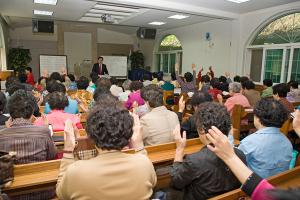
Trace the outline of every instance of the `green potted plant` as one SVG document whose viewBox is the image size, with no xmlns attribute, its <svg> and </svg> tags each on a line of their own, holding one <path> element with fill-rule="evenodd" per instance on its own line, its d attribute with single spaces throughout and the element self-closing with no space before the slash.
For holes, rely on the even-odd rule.
<svg viewBox="0 0 300 200">
<path fill-rule="evenodd" d="M 8 63 L 9 69 L 15 70 L 16 71 L 20 69 L 18 68 L 24 68 L 28 66 L 28 65 L 31 61 L 32 60 L 30 51 L 29 49 L 17 48 L 12 48 L 9 50 L 8 57 Z"/>
<path fill-rule="evenodd" d="M 130 56 L 131 64 L 131 69 L 138 68 L 143 68 L 144 66 L 144 57 L 143 53 L 138 50 L 137 51 L 133 51 Z"/>
</svg>

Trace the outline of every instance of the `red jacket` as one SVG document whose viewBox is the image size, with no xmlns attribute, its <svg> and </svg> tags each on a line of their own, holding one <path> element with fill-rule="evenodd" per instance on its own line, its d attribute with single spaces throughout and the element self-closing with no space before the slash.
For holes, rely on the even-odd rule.
<svg viewBox="0 0 300 200">
<path fill-rule="evenodd" d="M 34 86 L 35 82 L 34 81 L 34 77 L 32 73 L 29 73 L 27 76 L 27 78 L 26 83 L 31 85 Z"/>
</svg>

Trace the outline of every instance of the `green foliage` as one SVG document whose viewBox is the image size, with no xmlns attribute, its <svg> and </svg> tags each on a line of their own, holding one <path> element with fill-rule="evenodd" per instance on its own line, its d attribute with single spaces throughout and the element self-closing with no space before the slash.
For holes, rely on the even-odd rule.
<svg viewBox="0 0 300 200">
<path fill-rule="evenodd" d="M 32 60 L 30 50 L 28 49 L 16 48 L 12 48 L 9 50 L 8 57 L 8 63 L 9 69 L 18 70 L 19 68 L 23 68 L 27 67 L 31 60 Z"/>
<path fill-rule="evenodd" d="M 143 68 L 144 66 L 144 57 L 143 53 L 138 50 L 139 51 L 133 51 L 130 56 L 131 63 L 131 67 L 132 69 L 137 68 Z"/>
</svg>

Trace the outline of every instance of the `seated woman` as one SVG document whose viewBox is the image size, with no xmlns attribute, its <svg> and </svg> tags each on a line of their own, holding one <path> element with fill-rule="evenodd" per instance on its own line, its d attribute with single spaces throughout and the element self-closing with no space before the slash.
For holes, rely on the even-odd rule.
<svg viewBox="0 0 300 200">
<path fill-rule="evenodd" d="M 287 95 L 290 90 L 288 84 L 284 83 L 280 83 L 280 84 L 275 85 L 272 87 L 273 91 L 273 98 L 281 103 L 288 111 L 290 113 L 294 112 L 294 107 L 292 103 L 287 100 Z"/>
<path fill-rule="evenodd" d="M 33 103 L 24 90 L 18 90 L 11 96 L 8 102 L 8 108 L 11 119 L 8 120 L 7 128 L 0 130 L 0 149 L 4 151 L 17 151 L 15 164 L 23 164 L 28 163 L 39 162 L 54 159 L 56 154 L 56 149 L 53 141 L 52 141 L 48 127 L 40 127 L 34 126 L 32 122 L 33 114 Z"/>
<path fill-rule="evenodd" d="M 244 108 L 251 107 L 251 106 L 248 100 L 245 96 L 241 94 L 241 84 L 236 82 L 234 82 L 229 84 L 229 92 L 231 97 L 227 99 L 224 105 L 230 113 L 231 113 L 233 109 L 236 104 L 243 106 Z M 223 105 L 223 98 L 221 95 L 217 95 L 217 97 L 219 101 L 220 104 Z"/>
<path fill-rule="evenodd" d="M 81 76 L 77 81 L 77 89 L 76 93 L 72 94 L 70 97 L 79 101 L 80 102 L 82 102 L 85 107 L 89 107 L 87 106 L 92 102 L 93 98 L 93 94 L 87 91 L 88 85 L 89 87 L 89 81 L 87 77 Z"/>
<path fill-rule="evenodd" d="M 65 83 L 67 78 L 68 80 L 69 78 L 69 84 L 68 82 L 67 90 L 77 90 L 78 88 L 77 89 L 77 84 L 75 80 L 75 76 L 72 74 L 68 74 L 65 78 Z"/>
<path fill-rule="evenodd" d="M 282 104 L 277 101 L 273 99 L 263 98 L 258 102 L 254 108 L 254 124 L 257 130 L 256 132 L 248 136 L 242 140 L 238 148 L 245 153 L 247 159 L 248 167 L 260 176 L 264 178 L 268 178 L 269 177 L 285 171 L 289 169 L 289 165 L 292 158 L 293 147 L 291 143 L 285 135 L 281 133 L 280 129 L 288 117 L 287 111 Z"/>
<path fill-rule="evenodd" d="M 223 160 L 239 180 L 242 184 L 241 190 L 245 192 L 253 200 L 285 200 L 300 199 L 300 189 L 298 188 L 291 189 L 285 190 L 279 189 L 275 189 L 267 180 L 262 178 L 254 172 L 247 167 L 237 156 L 234 151 L 232 146 L 229 141 L 218 128 L 212 127 L 209 132 L 206 136 L 209 140 L 211 144 L 207 146 L 208 149 L 216 154 L 219 158 Z M 293 123 L 293 127 L 296 132 L 300 137 L 300 111 L 297 109 Z"/>
<path fill-rule="evenodd" d="M 53 126 L 52 127 L 53 131 L 63 131 L 64 129 L 64 125 L 66 120 L 69 119 L 77 126 L 77 128 L 81 129 L 83 128 L 80 122 L 80 118 L 78 115 L 66 113 L 64 110 L 68 105 L 69 104 L 67 96 L 63 93 L 59 92 L 54 92 L 49 94 L 49 97 L 48 102 L 50 106 L 51 110 L 51 112 L 45 116 L 48 121 L 48 123 Z M 36 125 L 41 126 L 45 125 L 43 117 L 39 117 L 34 123 Z"/>
<path fill-rule="evenodd" d="M 146 153 L 142 141 L 142 133 L 138 117 L 132 117 L 129 113 L 122 105 L 114 104 L 105 104 L 96 104 L 89 115 L 87 121 L 87 126 L 86 130 L 89 137 L 95 142 L 98 152 L 98 156 L 92 159 L 88 160 L 75 161 L 73 153 L 75 146 L 75 135 L 72 124 L 68 120 L 65 130 L 66 137 L 65 141 L 64 154 L 63 158 L 61 162 L 57 185 L 56 189 L 56 193 L 59 199 L 84 199 L 135 200 L 150 199 L 156 182 L 156 174 L 153 166 L 148 157 L 138 153 Z M 121 150 L 130 143 L 135 150 L 136 154 L 123 153 Z"/>
<path fill-rule="evenodd" d="M 183 101 L 183 97 L 181 97 L 179 103 L 179 110 L 177 114 L 180 122 L 181 122 L 181 129 L 184 131 L 186 131 L 187 137 L 188 139 L 193 138 L 199 137 L 196 126 L 194 118 L 194 116 L 189 117 L 188 119 L 183 122 L 182 123 L 183 114 L 185 107 L 185 102 Z M 207 93 L 206 93 L 198 91 L 196 92 L 195 92 L 190 101 L 191 105 L 193 106 L 194 110 L 198 110 L 197 109 L 202 103 L 206 102 L 210 102 L 213 100 L 211 96 Z"/>
<path fill-rule="evenodd" d="M 45 98 L 44 101 L 46 102 L 45 105 L 45 114 L 47 114 L 51 112 L 51 109 L 48 102 L 49 96 L 49 94 L 53 93 L 54 92 L 60 92 L 66 94 L 66 90 L 65 86 L 57 81 L 53 80 L 49 81 L 48 80 L 47 86 L 47 90 L 49 93 Z M 68 97 L 68 102 L 69 102 L 67 106 L 65 107 L 64 111 L 67 113 L 73 114 L 77 114 L 78 112 L 78 103 L 77 101 L 72 99 L 73 98 Z"/>
<path fill-rule="evenodd" d="M 219 90 L 220 84 L 219 80 L 217 78 L 213 78 L 212 80 L 211 78 L 210 84 L 210 88 L 208 89 L 208 93 L 212 96 L 213 100 L 217 100 L 217 95 L 220 94 L 221 96 L 222 92 L 223 91 Z"/>
<path fill-rule="evenodd" d="M 141 118 L 141 124 L 143 128 L 143 139 L 145 145 L 153 145 L 165 143 L 173 141 L 172 133 L 175 126 L 179 124 L 178 118 L 175 112 L 169 111 L 163 104 L 163 91 L 158 86 L 154 85 L 150 85 L 142 89 L 141 93 L 142 97 L 145 101 L 147 106 L 150 111 Z"/>
<path fill-rule="evenodd" d="M 265 98 L 272 97 L 273 93 L 273 88 L 272 90 L 273 83 L 271 79 L 264 79 L 263 82 L 263 86 L 264 90 L 262 91 L 261 98 Z"/>
<path fill-rule="evenodd" d="M 242 83 L 243 92 L 242 93 L 248 100 L 251 106 L 254 107 L 259 100 L 261 99 L 260 94 L 261 93 L 255 90 L 255 85 L 252 81 L 248 80 Z"/>
<path fill-rule="evenodd" d="M 125 107 L 128 109 L 132 109 L 133 107 L 133 103 L 136 102 L 138 103 L 138 106 L 144 105 L 144 101 L 141 96 L 141 91 L 140 91 L 143 87 L 143 83 L 139 81 L 133 81 L 132 83 L 131 81 L 130 87 L 131 93 L 128 97 L 128 99 L 125 103 Z"/>
<path fill-rule="evenodd" d="M 118 81 L 115 77 L 111 77 L 111 79 L 110 79 L 112 86 L 111 84 L 110 90 L 113 95 L 117 97 L 119 96 L 119 94 L 123 92 L 123 91 L 122 87 L 119 87 L 118 85 Z"/>
<path fill-rule="evenodd" d="M 125 91 L 121 93 L 120 93 L 118 97 L 119 99 L 119 101 L 126 102 L 128 100 L 128 96 L 129 96 L 131 92 L 130 90 L 131 80 L 128 79 L 124 81 L 122 85 L 123 90 Z"/>
<path fill-rule="evenodd" d="M 177 126 L 174 131 L 174 135 L 177 148 L 176 149 L 175 158 L 171 170 L 171 182 L 172 186 L 178 189 L 184 189 L 184 200 L 208 199 L 215 196 L 240 187 L 240 184 L 238 180 L 234 175 L 227 167 L 225 163 L 206 147 L 211 142 L 205 137 L 211 127 L 212 126 L 216 126 L 227 136 L 231 128 L 230 116 L 225 107 L 217 103 L 209 102 L 201 104 L 194 115 L 199 137 L 204 146 L 199 152 L 184 156 L 184 150 L 186 139 L 186 133 L 183 131 L 183 137 L 181 137 L 180 126 Z M 246 164 L 246 159 L 242 151 L 235 149 L 237 156 Z"/>
<path fill-rule="evenodd" d="M 186 72 L 184 75 L 184 80 L 181 79 L 181 77 L 179 77 L 179 64 L 176 63 L 175 66 L 175 70 L 177 82 L 178 82 L 181 88 L 181 92 L 183 93 L 194 92 L 196 91 L 196 73 L 195 68 L 196 68 L 195 64 L 192 64 L 192 68 L 193 74 L 189 72 Z"/>
</svg>

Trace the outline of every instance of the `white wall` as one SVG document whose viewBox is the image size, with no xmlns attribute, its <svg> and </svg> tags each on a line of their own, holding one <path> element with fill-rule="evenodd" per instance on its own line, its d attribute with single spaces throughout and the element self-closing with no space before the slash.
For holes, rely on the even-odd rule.
<svg viewBox="0 0 300 200">
<path fill-rule="evenodd" d="M 67 57 L 68 67 L 68 71 L 73 73 L 74 71 L 74 65 L 77 64 L 83 63 L 84 60 L 92 60 L 92 37 L 91 33 L 81 33 L 69 32 L 65 32 L 64 35 L 64 52 Z"/>
<path fill-rule="evenodd" d="M 213 20 L 211 21 L 205 22 L 173 29 L 159 33 L 156 40 L 155 46 L 155 50 L 157 50 L 160 42 L 165 35 L 171 34 L 175 34 L 181 42 L 183 50 L 183 67 L 182 69 L 183 73 L 191 70 L 191 64 L 194 63 L 197 65 L 197 71 L 203 66 L 205 71 L 207 71 L 209 66 L 212 65 L 217 75 L 221 75 L 226 71 L 233 72 L 235 71 L 234 60 L 231 55 L 236 51 L 236 42 L 233 36 L 232 30 L 234 23 L 228 20 Z M 205 36 L 206 32 L 210 32 L 212 38 L 211 42 L 206 41 Z"/>
<path fill-rule="evenodd" d="M 133 44 L 134 42 L 134 37 L 130 35 L 113 31 L 107 30 L 102 28 L 98 28 L 97 31 L 97 43 L 102 43 L 119 44 Z"/>
<path fill-rule="evenodd" d="M 54 25 L 54 33 L 34 33 L 32 32 L 32 28 L 31 26 L 27 27 L 23 27 L 12 29 L 11 29 L 9 34 L 11 39 L 16 40 L 28 40 L 47 41 L 57 41 L 57 27 L 58 26 Z"/>
</svg>

